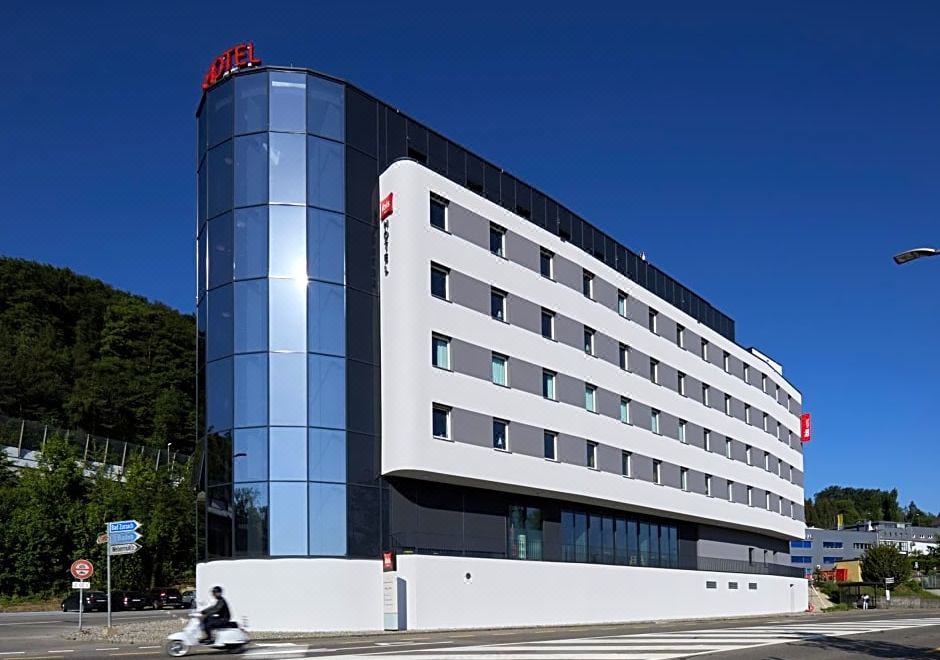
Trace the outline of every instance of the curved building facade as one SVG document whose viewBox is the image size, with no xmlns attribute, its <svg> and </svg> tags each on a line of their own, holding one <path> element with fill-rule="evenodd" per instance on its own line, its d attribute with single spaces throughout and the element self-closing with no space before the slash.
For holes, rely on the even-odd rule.
<svg viewBox="0 0 940 660">
<path fill-rule="evenodd" d="M 417 628 L 568 623 L 764 613 L 805 609 L 807 585 L 790 563 L 788 540 L 803 537 L 802 449 L 799 440 L 800 395 L 771 360 L 734 342 L 734 322 L 698 296 L 549 197 L 351 85 L 307 70 L 252 66 L 236 71 L 205 91 L 197 113 L 199 390 L 201 443 L 198 586 L 226 585 L 238 614 L 259 628 L 369 630 L 391 624 L 383 615 L 383 551 L 396 554 L 399 601 L 394 625 Z M 305 593 L 301 611 L 288 597 Z"/>
</svg>

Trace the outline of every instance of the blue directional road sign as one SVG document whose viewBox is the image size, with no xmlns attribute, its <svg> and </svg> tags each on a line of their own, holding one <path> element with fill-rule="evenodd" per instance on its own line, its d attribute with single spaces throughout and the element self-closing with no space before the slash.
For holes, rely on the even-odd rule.
<svg viewBox="0 0 940 660">
<path fill-rule="evenodd" d="M 111 545 L 126 544 L 133 543 L 141 538 L 141 534 L 135 531 L 124 531 L 120 532 L 113 532 L 109 534 L 109 544 Z"/>
<path fill-rule="evenodd" d="M 108 533 L 123 532 L 130 532 L 138 529 L 141 525 L 137 520 L 127 520 L 123 521 L 108 522 Z"/>
</svg>

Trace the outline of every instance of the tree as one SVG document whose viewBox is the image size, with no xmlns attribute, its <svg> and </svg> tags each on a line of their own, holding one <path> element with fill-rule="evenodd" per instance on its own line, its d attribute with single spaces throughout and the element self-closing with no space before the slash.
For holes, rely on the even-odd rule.
<svg viewBox="0 0 940 660">
<path fill-rule="evenodd" d="M 861 567 L 862 577 L 864 581 L 883 583 L 885 578 L 893 578 L 896 585 L 907 581 L 911 575 L 910 560 L 893 545 L 882 544 L 874 546 L 866 550 L 861 559 Z"/>
</svg>

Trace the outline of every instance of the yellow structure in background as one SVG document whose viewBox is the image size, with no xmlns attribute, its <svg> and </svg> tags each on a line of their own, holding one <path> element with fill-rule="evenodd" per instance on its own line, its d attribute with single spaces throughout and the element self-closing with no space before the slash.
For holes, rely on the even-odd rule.
<svg viewBox="0 0 940 660">
<path fill-rule="evenodd" d="M 845 578 L 841 581 L 852 582 L 861 582 L 862 580 L 861 576 L 860 559 L 852 559 L 836 562 L 835 567 L 835 571 L 845 570 Z"/>
</svg>

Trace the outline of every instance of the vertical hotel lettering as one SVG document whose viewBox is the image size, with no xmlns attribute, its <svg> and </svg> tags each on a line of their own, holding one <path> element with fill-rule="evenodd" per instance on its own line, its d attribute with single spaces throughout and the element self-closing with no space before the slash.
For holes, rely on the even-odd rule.
<svg viewBox="0 0 940 660">
<path fill-rule="evenodd" d="M 388 251 L 389 241 L 389 221 L 388 219 L 393 212 L 393 193 L 389 193 L 380 203 L 380 219 L 382 223 L 383 235 L 383 254 L 384 274 L 388 276 L 389 270 L 389 255 Z"/>
</svg>

